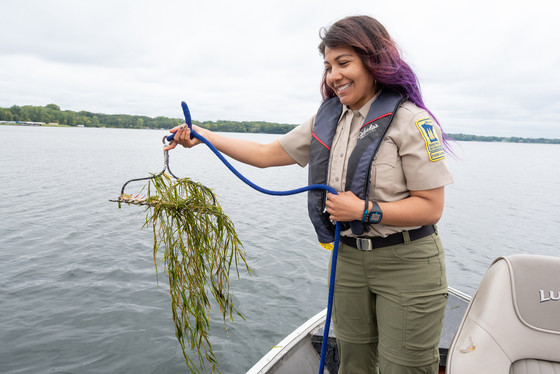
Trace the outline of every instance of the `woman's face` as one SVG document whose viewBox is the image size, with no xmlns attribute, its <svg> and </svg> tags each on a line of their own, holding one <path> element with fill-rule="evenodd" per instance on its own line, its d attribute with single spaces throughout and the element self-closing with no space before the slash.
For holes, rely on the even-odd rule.
<svg viewBox="0 0 560 374">
<path fill-rule="evenodd" d="M 354 110 L 358 110 L 370 99 L 375 95 L 375 81 L 373 77 L 366 68 L 361 59 L 351 47 L 337 47 L 333 48 L 325 47 L 325 53 L 324 62 L 326 73 L 326 83 L 336 94 L 342 103 Z"/>
</svg>

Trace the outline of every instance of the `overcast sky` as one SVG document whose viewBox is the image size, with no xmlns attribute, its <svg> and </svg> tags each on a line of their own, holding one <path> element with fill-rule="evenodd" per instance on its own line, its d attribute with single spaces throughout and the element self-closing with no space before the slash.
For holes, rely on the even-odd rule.
<svg viewBox="0 0 560 374">
<path fill-rule="evenodd" d="M 306 0 L 259 1 L 185 0 L 0 0 L 0 107 L 57 104 L 64 110 L 155 116 L 181 117 L 180 101 L 187 101 L 194 120 L 253 120 L 297 124 L 311 117 L 320 104 L 319 86 L 324 62 L 317 49 L 320 29 L 347 15 L 368 14 L 383 23 L 402 50 L 404 58 L 418 74 L 425 101 L 447 132 L 486 135 L 560 138 L 560 2 L 555 0 L 484 0 L 466 1 L 400 0 L 396 1 Z"/>
</svg>

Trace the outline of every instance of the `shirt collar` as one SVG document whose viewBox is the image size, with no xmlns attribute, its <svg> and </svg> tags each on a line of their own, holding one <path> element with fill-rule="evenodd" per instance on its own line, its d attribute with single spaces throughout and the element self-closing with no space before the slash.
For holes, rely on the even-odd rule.
<svg viewBox="0 0 560 374">
<path fill-rule="evenodd" d="M 346 112 L 350 111 L 354 112 L 355 115 L 357 111 L 364 118 L 366 117 L 369 111 L 372 104 L 379 96 L 382 90 L 378 90 L 373 97 L 366 102 L 360 109 L 356 111 L 352 111 L 348 106 L 344 105 L 341 117 L 345 115 Z"/>
</svg>

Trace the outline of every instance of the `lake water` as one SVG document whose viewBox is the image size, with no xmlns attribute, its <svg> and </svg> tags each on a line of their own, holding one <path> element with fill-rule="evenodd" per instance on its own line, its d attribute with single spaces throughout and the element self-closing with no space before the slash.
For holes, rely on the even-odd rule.
<svg viewBox="0 0 560 374">
<path fill-rule="evenodd" d="M 122 184 L 129 179 L 147 176 L 164 168 L 161 140 L 166 131 L 110 129 L 23 127 L 0 126 L 0 254 L 0 373 L 183 373 L 188 371 L 174 333 L 166 277 L 161 266 L 158 286 L 152 255 L 152 233 L 143 229 L 144 210 L 134 206 L 119 208 L 108 200 L 118 197 Z M 191 149 L 178 149 L 170 152 L 170 168 L 176 175 L 194 179 L 213 189 L 226 213 L 233 219 L 254 273 L 230 278 L 236 304 L 247 320 L 237 319 L 225 328 L 216 311 L 212 318 L 212 342 L 222 373 L 243 373 L 273 346 L 304 321 L 327 306 L 327 268 L 330 254 L 317 245 L 312 227 L 307 218 L 305 195 L 276 197 L 260 194 L 236 179 L 204 145 Z M 519 253 L 556 255 L 560 236 L 560 201 L 557 196 L 560 189 L 560 145 L 459 142 L 454 147 L 458 157 L 448 160 L 456 182 L 446 189 L 446 207 L 439 229 L 445 246 L 449 285 L 471 295 L 494 257 Z M 250 180 L 268 189 L 285 190 L 306 185 L 307 170 L 296 166 L 262 170 L 234 163 Z M 273 135 L 230 134 L 263 142 L 277 138 Z M 142 183 L 128 185 L 127 192 L 141 189 Z"/>
</svg>

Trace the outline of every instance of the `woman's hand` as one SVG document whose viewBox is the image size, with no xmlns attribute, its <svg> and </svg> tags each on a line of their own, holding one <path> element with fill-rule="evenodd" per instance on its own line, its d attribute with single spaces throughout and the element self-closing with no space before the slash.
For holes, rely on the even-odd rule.
<svg viewBox="0 0 560 374">
<path fill-rule="evenodd" d="M 329 218 L 334 221 L 343 222 L 347 222 L 357 220 L 362 220 L 365 205 L 364 200 L 359 199 L 353 192 L 348 191 L 346 192 L 341 192 L 337 195 L 330 193 L 327 194 L 327 200 L 326 202 L 327 212 L 330 216 Z"/>
<path fill-rule="evenodd" d="M 186 148 L 190 148 L 202 142 L 195 137 L 191 138 L 190 139 L 191 131 L 185 123 L 170 130 L 170 132 L 175 134 L 173 141 L 169 145 L 164 148 L 164 152 L 175 148 L 179 144 Z M 201 128 L 193 124 L 193 130 L 197 132 L 201 131 Z"/>
<path fill-rule="evenodd" d="M 403 227 L 429 225 L 436 224 L 441 217 L 443 211 L 444 201 L 444 186 L 430 190 L 416 191 L 410 191 L 410 196 L 402 200 L 391 202 L 378 202 L 383 213 L 382 224 Z M 362 220 L 364 212 L 365 204 L 364 200 L 359 199 L 353 192 L 342 192 L 337 195 L 329 193 L 327 195 L 326 207 L 332 221 L 347 222 L 355 220 Z M 372 209 L 372 203 L 368 202 L 368 209 Z"/>
</svg>

